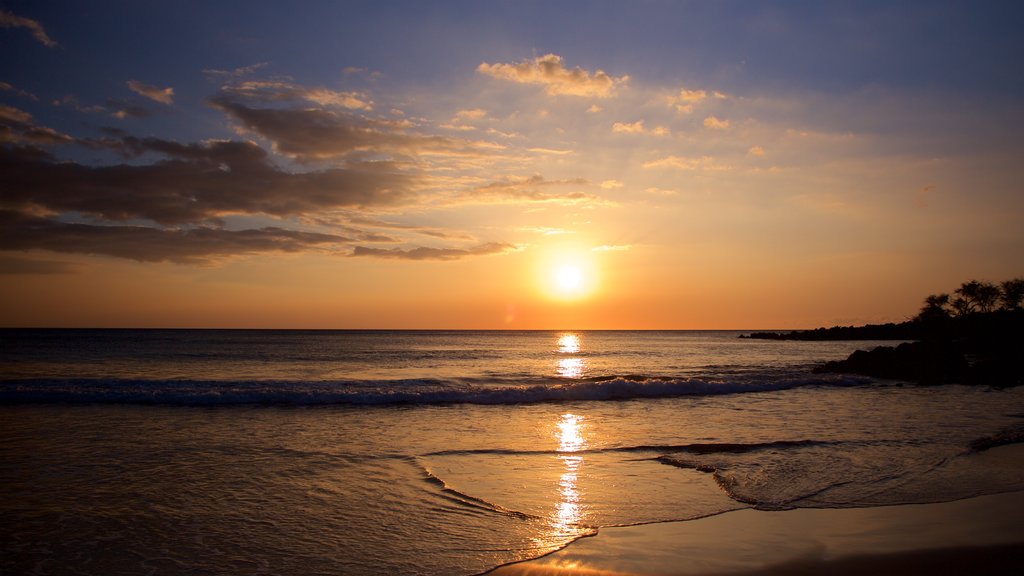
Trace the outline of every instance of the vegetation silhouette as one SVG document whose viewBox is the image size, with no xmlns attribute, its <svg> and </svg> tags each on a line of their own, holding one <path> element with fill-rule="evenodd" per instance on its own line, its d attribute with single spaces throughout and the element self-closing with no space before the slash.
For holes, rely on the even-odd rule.
<svg viewBox="0 0 1024 576">
<path fill-rule="evenodd" d="M 763 332 L 740 336 L 746 338 L 773 340 L 902 340 L 907 341 L 895 346 L 878 346 L 869 351 L 858 350 L 844 360 L 828 362 L 814 372 L 849 373 L 928 384 L 972 384 L 1004 387 L 1024 384 L 1024 277 L 996 283 L 969 279 L 951 294 L 943 293 L 927 296 L 918 314 L 905 322 L 875 325 L 835 327 L 785 333 Z"/>
</svg>

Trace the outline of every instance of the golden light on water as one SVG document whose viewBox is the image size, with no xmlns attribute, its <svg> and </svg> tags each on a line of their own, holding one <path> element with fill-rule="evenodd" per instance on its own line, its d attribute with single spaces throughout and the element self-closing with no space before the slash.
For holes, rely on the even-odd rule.
<svg viewBox="0 0 1024 576">
<path fill-rule="evenodd" d="M 556 375 L 562 378 L 566 378 L 575 379 L 583 377 L 586 369 L 586 363 L 584 359 L 580 357 L 561 357 L 556 360 Z M 557 353 L 566 355 L 577 354 L 581 351 L 581 339 L 577 334 L 571 333 L 565 333 L 560 336 L 557 343 Z"/>
<path fill-rule="evenodd" d="M 572 414 L 563 414 L 558 426 L 559 434 L 558 433 L 559 445 L 558 452 L 578 452 L 586 447 L 586 443 L 582 433 L 582 417 Z"/>
<path fill-rule="evenodd" d="M 578 474 L 585 458 L 577 452 L 586 449 L 586 442 L 583 432 L 583 417 L 568 413 L 563 415 L 557 425 L 558 451 L 564 466 L 564 470 L 559 479 L 558 494 L 559 498 L 552 522 L 560 533 L 567 533 L 577 529 L 582 522 L 585 512 L 578 483 Z"/>
<path fill-rule="evenodd" d="M 565 354 L 572 354 L 580 352 L 580 339 L 578 335 L 571 333 L 567 333 L 560 336 L 558 342 L 558 352 Z"/>
<path fill-rule="evenodd" d="M 558 360 L 557 371 L 557 376 L 564 378 L 576 379 L 582 377 L 584 372 L 585 364 L 583 360 L 579 358 L 564 358 Z"/>
</svg>

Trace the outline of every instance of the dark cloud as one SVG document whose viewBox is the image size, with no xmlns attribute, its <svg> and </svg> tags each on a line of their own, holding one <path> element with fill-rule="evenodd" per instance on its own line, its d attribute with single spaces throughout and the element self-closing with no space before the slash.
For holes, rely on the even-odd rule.
<svg viewBox="0 0 1024 576">
<path fill-rule="evenodd" d="M 307 101 L 337 100 L 333 108 L 275 108 L 297 96 L 277 86 L 278 94 L 259 92 L 267 86 L 258 83 L 248 86 L 255 94 L 243 95 L 222 91 L 213 104 L 250 130 L 272 141 L 276 149 L 301 160 L 333 156 L 335 167 L 293 172 L 280 167 L 271 153 L 252 141 L 214 141 L 182 143 L 156 138 L 137 138 L 118 128 L 103 129 L 99 139 L 76 139 L 37 125 L 29 114 L 12 107 L 0 107 L 0 251 L 44 250 L 53 252 L 106 255 L 146 262 L 203 262 L 235 255 L 337 249 L 342 245 L 403 242 L 387 230 L 400 230 L 447 240 L 468 238 L 434 228 L 386 223 L 373 218 L 372 213 L 416 203 L 424 178 L 409 171 L 409 164 L 378 159 L 413 154 L 489 154 L 491 149 L 484 143 L 405 133 L 399 123 L 369 119 L 341 110 L 350 94 L 320 90 L 302 94 Z M 512 245 L 493 243 L 470 248 L 381 249 L 358 245 L 349 255 L 410 260 L 447 260 L 512 251 Z M 50 148 L 59 145 L 73 145 L 120 154 L 125 160 L 117 164 L 95 165 L 59 158 Z M 291 225 L 240 230 L 225 226 L 232 216 L 273 217 Z M 257 108 L 237 99 L 259 100 L 261 93 L 268 99 Z M 293 227 L 331 231 L 327 233 L 301 231 Z"/>
<path fill-rule="evenodd" d="M 54 145 L 72 142 L 72 138 L 49 128 L 37 125 L 30 114 L 16 108 L 0 104 L 0 144 L 5 143 L 40 145 Z"/>
<path fill-rule="evenodd" d="M 211 104 L 237 121 L 242 127 L 271 141 L 276 151 L 304 160 L 314 160 L 363 153 L 413 155 L 425 153 L 459 156 L 491 156 L 504 148 L 493 143 L 408 133 L 402 123 L 370 119 L 354 114 L 321 108 L 299 107 L 288 108 L 251 106 L 235 93 L 223 91 L 210 100 Z M 251 97 L 244 100 L 261 100 Z"/>
<path fill-rule="evenodd" d="M 40 249 L 54 252 L 107 255 L 147 262 L 169 261 L 183 263 L 198 263 L 221 257 L 277 251 L 284 252 L 298 252 L 349 242 L 348 238 L 334 235 L 282 229 L 273 227 L 256 229 L 234 230 L 206 227 L 183 229 L 165 229 L 137 226 L 112 226 L 62 222 L 46 218 L 31 216 L 0 209 L 0 250 L 19 250 Z"/>
<path fill-rule="evenodd" d="M 25 211 L 32 209 L 53 212 L 77 212 L 113 221 L 143 218 L 168 226 L 204 222 L 235 214 L 264 214 L 279 217 L 295 216 L 336 208 L 358 208 L 396 205 L 409 199 L 412 176 L 393 171 L 388 164 L 366 164 L 353 168 L 297 173 L 285 172 L 272 164 L 266 151 L 250 142 L 213 142 L 201 144 L 182 144 L 156 139 L 125 138 L 105 143 L 131 156 L 153 152 L 169 157 L 156 163 L 141 165 L 88 166 L 71 162 L 59 162 L 46 153 L 26 148 L 0 147 L 0 207 Z"/>
<path fill-rule="evenodd" d="M 488 243 L 469 249 L 435 248 L 419 247 L 408 249 L 384 249 L 355 246 L 350 256 L 355 257 L 369 257 L 408 260 L 442 260 L 446 261 L 462 259 L 467 257 L 509 253 L 517 249 L 514 245 L 503 243 Z"/>
<path fill-rule="evenodd" d="M 130 100 L 110 98 L 106 102 L 106 108 L 100 107 L 101 110 L 112 110 L 111 114 L 119 119 L 132 118 L 145 118 L 153 115 L 153 111 L 144 106 Z"/>
</svg>

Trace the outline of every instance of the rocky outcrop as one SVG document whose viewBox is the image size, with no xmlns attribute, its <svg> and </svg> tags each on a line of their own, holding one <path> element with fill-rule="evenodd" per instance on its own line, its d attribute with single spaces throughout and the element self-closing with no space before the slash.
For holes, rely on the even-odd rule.
<svg viewBox="0 0 1024 576">
<path fill-rule="evenodd" d="M 1024 385 L 1024 315 L 1019 311 L 982 314 L 952 320 L 935 329 L 925 332 L 919 341 L 904 343 L 894 347 L 887 346 L 877 347 L 869 351 L 856 351 L 845 360 L 828 362 L 814 371 L 819 372 L 849 373 L 928 384 L 974 384 L 1002 387 Z"/>
</svg>

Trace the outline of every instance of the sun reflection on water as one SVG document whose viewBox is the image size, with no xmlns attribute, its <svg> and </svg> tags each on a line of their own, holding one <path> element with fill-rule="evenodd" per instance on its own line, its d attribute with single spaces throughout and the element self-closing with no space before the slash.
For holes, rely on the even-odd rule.
<svg viewBox="0 0 1024 576">
<path fill-rule="evenodd" d="M 586 363 L 583 358 L 577 357 L 564 357 L 556 359 L 556 373 L 560 378 L 577 379 L 583 377 L 586 369 Z M 581 349 L 581 341 L 579 335 L 572 333 L 564 333 L 559 336 L 557 343 L 557 352 L 560 354 L 579 354 Z"/>
<path fill-rule="evenodd" d="M 583 435 L 583 425 L 581 416 L 567 413 L 563 414 L 558 424 L 559 457 L 563 462 L 564 472 L 560 475 L 558 493 L 559 499 L 552 521 L 553 527 L 561 534 L 573 533 L 580 529 L 584 516 L 584 510 L 581 493 L 578 484 L 578 475 L 584 459 L 579 451 L 586 449 L 586 441 Z"/>
<path fill-rule="evenodd" d="M 558 342 L 558 352 L 565 354 L 570 354 L 579 353 L 580 349 L 580 339 L 578 335 L 571 333 L 567 333 L 560 336 Z"/>
<path fill-rule="evenodd" d="M 583 360 L 579 358 L 564 358 L 558 360 L 557 367 L 557 375 L 560 377 L 574 379 L 582 377 L 585 369 L 585 364 Z"/>
</svg>

